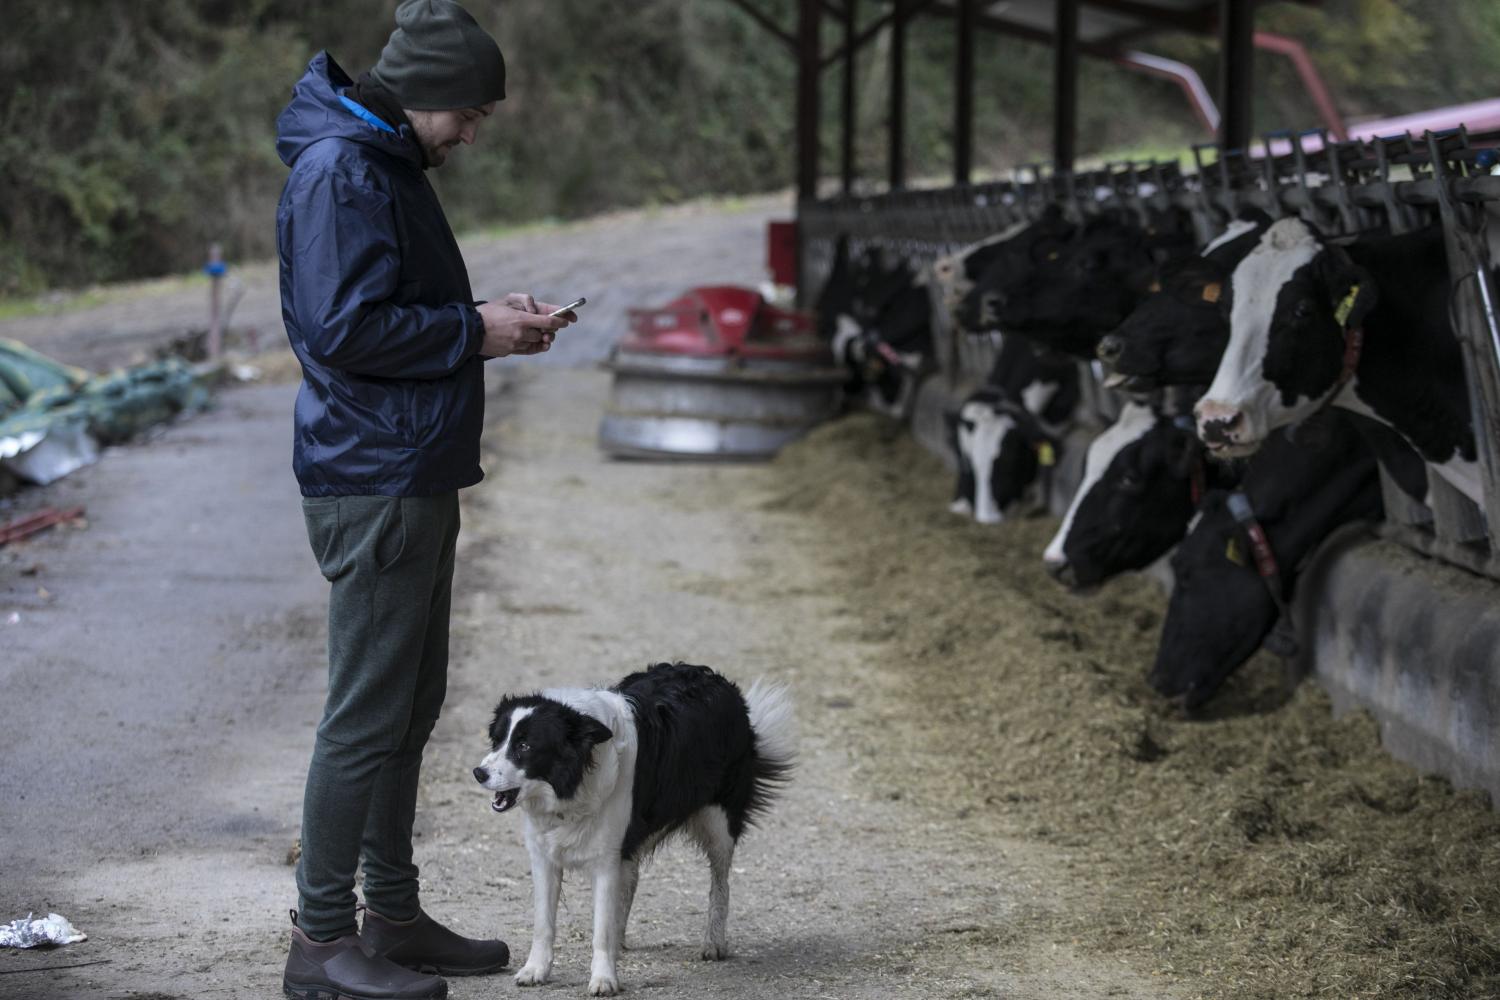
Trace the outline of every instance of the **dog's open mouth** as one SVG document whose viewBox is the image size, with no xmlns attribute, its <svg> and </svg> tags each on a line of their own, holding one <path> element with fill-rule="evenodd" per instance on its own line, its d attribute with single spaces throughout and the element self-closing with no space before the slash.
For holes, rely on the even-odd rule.
<svg viewBox="0 0 1500 1000">
<path fill-rule="evenodd" d="M 515 805 L 519 795 L 520 788 L 515 788 L 496 792 L 492 804 L 492 810 L 500 814 L 507 811 Z"/>
</svg>

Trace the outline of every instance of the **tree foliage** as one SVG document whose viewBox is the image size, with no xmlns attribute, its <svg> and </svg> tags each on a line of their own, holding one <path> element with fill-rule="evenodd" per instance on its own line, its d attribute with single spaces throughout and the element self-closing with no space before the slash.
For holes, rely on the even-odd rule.
<svg viewBox="0 0 1500 1000">
<path fill-rule="evenodd" d="M 390 29 L 395 0 L 11 0 L 0 51 L 0 294 L 180 271 L 200 264 L 207 242 L 222 241 L 232 259 L 266 256 L 273 250 L 273 206 L 286 171 L 274 153 L 274 120 L 311 55 L 325 47 L 353 74 L 373 63 Z M 726 0 L 470 0 L 469 7 L 498 37 L 508 60 L 510 96 L 474 148 L 464 150 L 433 178 L 459 227 L 581 215 L 619 206 L 785 188 L 792 180 L 796 64 L 789 50 Z M 1488 57 L 1500 50 L 1500 5 L 1488 0 L 1327 0 L 1315 7 L 1275 3 L 1261 11 L 1259 26 L 1305 39 L 1348 116 L 1386 115 L 1486 96 Z M 1031 43 L 987 35 L 977 41 L 976 152 L 981 167 L 999 168 L 1046 156 L 1050 125 L 1051 53 Z M 1091 59 L 1084 63 L 1080 118 L 1083 152 L 1180 144 L 1202 139 L 1175 88 Z M 952 155 L 953 22 L 925 16 L 908 33 L 908 173 L 944 175 Z M 888 35 L 880 35 L 858 58 L 859 175 L 884 178 Z M 1316 121 L 1298 82 L 1282 61 L 1260 56 L 1257 127 L 1304 127 Z M 1213 41 L 1164 35 L 1142 46 L 1187 60 L 1214 80 Z M 836 175 L 840 82 L 836 70 L 824 79 L 824 173 Z M 795 24 L 796 0 L 755 0 L 788 30 Z M 859 4 L 864 25 L 884 12 L 882 0 Z M 824 49 L 839 41 L 830 21 Z"/>
</svg>

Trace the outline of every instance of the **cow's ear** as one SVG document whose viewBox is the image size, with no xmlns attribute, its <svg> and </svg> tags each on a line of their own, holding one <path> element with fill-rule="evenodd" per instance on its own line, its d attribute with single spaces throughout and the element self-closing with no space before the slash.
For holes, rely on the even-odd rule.
<svg viewBox="0 0 1500 1000">
<path fill-rule="evenodd" d="M 1357 264 L 1341 246 L 1328 246 L 1320 261 L 1323 283 L 1337 322 L 1344 329 L 1361 327 L 1378 298 L 1378 288 L 1371 273 Z"/>
<path fill-rule="evenodd" d="M 1245 206 L 1237 213 L 1236 218 L 1241 221 L 1249 222 L 1255 225 L 1269 227 L 1274 221 L 1268 213 L 1256 206 Z"/>
</svg>

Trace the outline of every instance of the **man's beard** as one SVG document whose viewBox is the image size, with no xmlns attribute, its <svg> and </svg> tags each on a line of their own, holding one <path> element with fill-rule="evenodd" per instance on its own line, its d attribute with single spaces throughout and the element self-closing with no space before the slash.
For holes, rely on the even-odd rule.
<svg viewBox="0 0 1500 1000">
<path fill-rule="evenodd" d="M 452 142 L 436 146 L 425 143 L 421 143 L 425 164 L 429 168 L 441 166 L 445 161 L 450 150 L 457 144 Z"/>
</svg>

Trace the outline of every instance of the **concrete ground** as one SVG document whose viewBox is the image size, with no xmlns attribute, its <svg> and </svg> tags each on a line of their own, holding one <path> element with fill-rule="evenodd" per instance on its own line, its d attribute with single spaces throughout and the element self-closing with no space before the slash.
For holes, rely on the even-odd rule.
<svg viewBox="0 0 1500 1000">
<path fill-rule="evenodd" d="M 853 747 L 882 744 L 872 720 L 904 711 L 839 601 L 840 576 L 857 570 L 828 559 L 811 521 L 776 502 L 775 470 L 766 466 L 623 463 L 602 459 L 593 442 L 608 376 L 591 366 L 617 334 L 625 305 L 658 302 L 697 282 L 760 280 L 765 220 L 790 214 L 787 203 L 767 200 L 738 207 L 624 215 L 589 224 L 466 243 L 478 295 L 525 289 L 560 300 L 589 295 L 584 321 L 546 358 L 491 363 L 484 483 L 466 492 L 456 581 L 449 697 L 425 761 L 417 846 L 427 909 L 464 931 L 503 936 L 522 957 L 529 939 L 529 879 L 517 816 L 495 816 L 469 772 L 484 751 L 487 717 L 502 692 L 611 682 L 653 660 L 707 662 L 739 681 L 771 676 L 793 685 L 803 734 L 801 765 L 787 793 L 735 858 L 729 962 L 706 965 L 696 958 L 707 887 L 706 867 L 682 847 L 665 850 L 643 878 L 620 975 L 629 994 L 656 997 L 878 997 L 1151 998 L 1187 995 L 1186 989 L 1050 933 L 1058 914 L 1088 909 L 1093 892 L 1052 849 L 908 804 L 897 791 L 869 784 Z M 44 504 L 86 504 L 88 521 L 0 551 L 0 920 L 56 910 L 89 934 L 89 941 L 49 952 L 0 952 L 0 997 L 277 997 L 294 889 L 288 856 L 297 835 L 302 782 L 321 705 L 326 588 L 308 552 L 289 463 L 291 381 L 226 388 L 213 411 L 106 454 L 99 464 L 0 506 L 0 521 Z M 0 331 L 79 363 L 94 363 L 191 326 L 201 288 L 135 292 L 122 304 L 0 326 Z M 566 885 L 555 979 L 539 996 L 585 994 L 590 911 L 586 886 Z M 522 992 L 505 975 L 451 982 L 450 997 L 488 999 Z M 274 283 L 260 274 L 240 316 L 275 323 Z"/>
</svg>

